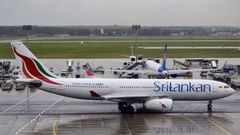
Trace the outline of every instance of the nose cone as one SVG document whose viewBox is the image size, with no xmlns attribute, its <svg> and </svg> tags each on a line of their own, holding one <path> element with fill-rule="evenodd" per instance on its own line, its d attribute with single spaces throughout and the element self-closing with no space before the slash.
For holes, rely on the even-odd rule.
<svg viewBox="0 0 240 135">
<path fill-rule="evenodd" d="M 228 92 L 229 95 L 231 95 L 236 92 L 235 91 L 233 88 L 229 88 L 227 92 Z"/>
</svg>

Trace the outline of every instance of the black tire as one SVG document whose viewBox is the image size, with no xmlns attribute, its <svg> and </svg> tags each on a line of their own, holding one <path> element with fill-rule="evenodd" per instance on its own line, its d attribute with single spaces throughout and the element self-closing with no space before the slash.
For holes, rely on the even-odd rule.
<svg viewBox="0 0 240 135">
<path fill-rule="evenodd" d="M 122 114 L 123 112 L 123 114 L 127 113 L 127 108 L 126 107 L 122 107 L 120 110 Z"/>
<path fill-rule="evenodd" d="M 122 102 L 119 102 L 118 105 L 118 109 L 119 109 L 121 113 L 127 113 L 128 112 L 128 108 L 126 103 Z"/>
<path fill-rule="evenodd" d="M 130 105 L 130 106 L 127 107 L 127 112 L 129 113 L 133 113 L 134 111 L 134 107 Z"/>
<path fill-rule="evenodd" d="M 121 110 L 125 108 L 126 108 L 126 103 L 120 102 L 118 104 L 118 109 Z"/>
<path fill-rule="evenodd" d="M 209 104 L 208 104 L 207 108 L 208 106 L 208 111 L 211 112 L 212 110 L 212 106 L 213 105 Z"/>
</svg>

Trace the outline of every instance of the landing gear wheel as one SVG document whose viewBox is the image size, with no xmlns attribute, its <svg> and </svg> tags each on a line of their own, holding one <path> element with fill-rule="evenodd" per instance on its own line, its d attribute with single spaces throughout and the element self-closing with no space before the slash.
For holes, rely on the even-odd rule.
<svg viewBox="0 0 240 135">
<path fill-rule="evenodd" d="M 131 105 L 130 104 L 127 108 L 127 112 L 129 113 L 133 113 L 134 111 L 134 107 Z"/>
<path fill-rule="evenodd" d="M 207 105 L 209 113 L 210 112 L 212 112 L 212 102 L 213 101 L 209 100 L 209 104 Z"/>
<path fill-rule="evenodd" d="M 127 103 L 121 102 L 118 103 L 118 108 L 121 112 L 122 113 L 127 113 Z"/>
<path fill-rule="evenodd" d="M 124 107 L 120 109 L 121 113 L 123 113 L 123 114 L 127 113 L 127 109 L 128 108 Z"/>
<path fill-rule="evenodd" d="M 212 109 L 212 105 L 210 104 L 208 104 L 208 111 L 210 111 L 211 113 Z"/>
<path fill-rule="evenodd" d="M 122 102 L 119 102 L 118 105 L 118 109 L 122 112 L 120 113 L 125 113 L 127 109 L 127 104 Z"/>
<path fill-rule="evenodd" d="M 127 105 L 127 103 L 119 102 L 118 104 L 118 108 L 121 112 L 122 113 L 133 113 L 134 111 L 134 107 L 131 105 Z"/>
<path fill-rule="evenodd" d="M 120 102 L 118 104 L 118 109 L 121 110 L 125 107 L 126 107 L 126 103 Z"/>
</svg>

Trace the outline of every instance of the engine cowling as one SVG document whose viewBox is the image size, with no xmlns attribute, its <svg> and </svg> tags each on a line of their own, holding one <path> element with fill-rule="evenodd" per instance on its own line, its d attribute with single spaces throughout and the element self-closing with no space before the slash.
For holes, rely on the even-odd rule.
<svg viewBox="0 0 240 135">
<path fill-rule="evenodd" d="M 162 73 L 164 75 L 168 75 L 169 74 L 168 70 L 163 70 Z"/>
<path fill-rule="evenodd" d="M 164 98 L 160 99 L 153 99 L 149 100 L 144 103 L 144 107 L 149 110 L 161 112 L 168 112 L 172 110 L 173 104 L 173 100 L 168 98 Z"/>
</svg>

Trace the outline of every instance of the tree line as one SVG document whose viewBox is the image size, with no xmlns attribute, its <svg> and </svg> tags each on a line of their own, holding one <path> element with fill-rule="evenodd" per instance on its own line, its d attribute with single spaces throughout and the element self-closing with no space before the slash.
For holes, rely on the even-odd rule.
<svg viewBox="0 0 240 135">
<path fill-rule="evenodd" d="M 129 26 L 119 26 L 116 25 L 112 26 L 32 26 L 32 30 L 29 33 L 30 35 L 43 36 L 67 35 L 72 36 L 87 36 L 91 35 L 102 36 L 126 36 L 135 35 L 137 31 L 130 29 L 133 27 Z M 164 27 L 157 27 L 143 26 L 138 32 L 139 37 L 140 36 L 184 36 L 189 35 L 204 36 L 208 36 L 221 31 L 226 32 L 230 32 L 235 33 L 240 32 L 240 28 L 238 27 L 213 27 L 215 26 L 209 27 L 184 27 L 180 26 Z M 22 26 L 0 26 L 0 36 L 25 36 L 26 32 L 23 30 Z"/>
</svg>

